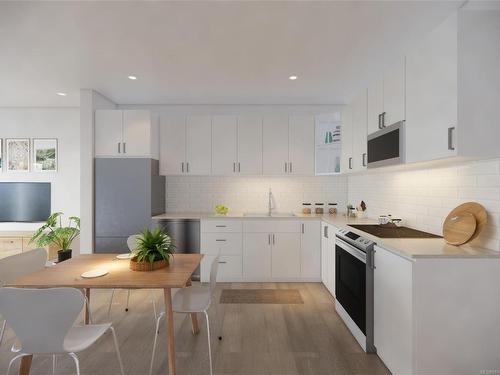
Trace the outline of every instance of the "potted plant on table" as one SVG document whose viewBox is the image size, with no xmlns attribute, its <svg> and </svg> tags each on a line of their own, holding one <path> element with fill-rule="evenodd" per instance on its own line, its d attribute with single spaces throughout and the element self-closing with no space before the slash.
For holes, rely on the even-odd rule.
<svg viewBox="0 0 500 375">
<path fill-rule="evenodd" d="M 31 238 L 30 243 L 34 242 L 38 247 L 44 247 L 52 244 L 58 247 L 58 262 L 60 262 L 72 258 L 72 251 L 71 246 L 73 241 L 80 233 L 80 218 L 73 216 L 69 217 L 67 226 L 62 225 L 62 212 L 57 212 L 50 215 L 45 224 L 37 230 Z"/>
<path fill-rule="evenodd" d="M 151 271 L 169 266 L 170 259 L 175 251 L 175 249 L 170 236 L 159 229 L 157 228 L 152 230 L 146 229 L 137 236 L 137 244 L 130 261 L 130 269 L 137 271 Z"/>
</svg>

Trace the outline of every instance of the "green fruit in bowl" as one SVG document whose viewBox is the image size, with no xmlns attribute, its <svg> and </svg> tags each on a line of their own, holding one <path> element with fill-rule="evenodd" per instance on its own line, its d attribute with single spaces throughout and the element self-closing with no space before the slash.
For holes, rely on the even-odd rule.
<svg viewBox="0 0 500 375">
<path fill-rule="evenodd" d="M 220 215 L 227 215 L 229 208 L 223 205 L 219 204 L 215 206 L 215 212 Z"/>
</svg>

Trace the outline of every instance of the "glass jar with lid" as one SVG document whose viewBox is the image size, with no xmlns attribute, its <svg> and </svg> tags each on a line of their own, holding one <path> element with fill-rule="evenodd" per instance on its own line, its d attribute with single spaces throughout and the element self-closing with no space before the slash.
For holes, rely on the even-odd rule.
<svg viewBox="0 0 500 375">
<path fill-rule="evenodd" d="M 324 203 L 315 203 L 315 213 L 319 215 L 325 214 L 324 213 Z"/>
<path fill-rule="evenodd" d="M 311 206 L 313 204 L 305 202 L 302 205 L 302 213 L 305 214 L 310 214 L 312 213 Z"/>
</svg>

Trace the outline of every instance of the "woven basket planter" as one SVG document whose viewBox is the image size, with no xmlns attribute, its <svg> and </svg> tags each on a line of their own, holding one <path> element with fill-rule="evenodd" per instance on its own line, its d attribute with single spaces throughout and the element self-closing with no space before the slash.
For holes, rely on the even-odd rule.
<svg viewBox="0 0 500 375">
<path fill-rule="evenodd" d="M 169 262 L 165 260 L 161 260 L 153 262 L 154 263 L 146 262 L 137 262 L 133 257 L 130 261 L 130 263 L 129 268 L 134 271 L 141 271 L 145 272 L 148 271 L 152 271 L 167 267 L 169 266 Z"/>
</svg>

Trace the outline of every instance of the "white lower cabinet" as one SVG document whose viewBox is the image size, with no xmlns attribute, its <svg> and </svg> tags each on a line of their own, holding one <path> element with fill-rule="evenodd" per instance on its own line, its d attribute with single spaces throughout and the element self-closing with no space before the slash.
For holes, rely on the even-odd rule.
<svg viewBox="0 0 500 375">
<path fill-rule="evenodd" d="M 374 295 L 374 339 L 377 353 L 392 373 L 404 375 L 412 373 L 412 347 L 411 343 L 412 333 L 412 262 L 379 247 L 375 247 Z"/>
<path fill-rule="evenodd" d="M 301 257 L 301 233 L 272 233 L 271 266 L 271 275 L 273 279 L 291 279 L 299 277 L 300 279 Z"/>
<path fill-rule="evenodd" d="M 232 219 L 207 219 L 201 221 L 201 253 L 205 255 L 201 265 L 201 279 L 204 283 L 209 280 L 210 267 L 215 256 L 220 255 L 219 273 L 218 282 L 245 281 L 255 282 L 276 281 L 321 281 L 321 253 L 320 222 L 316 220 L 301 221 L 296 219 L 254 219 L 250 220 Z"/>
<path fill-rule="evenodd" d="M 321 226 L 321 280 L 324 285 L 331 294 L 335 297 L 335 235 L 337 228 L 322 221 Z"/>
<path fill-rule="evenodd" d="M 219 262 L 217 280 L 218 282 L 231 281 L 237 281 L 241 280 L 242 276 L 242 256 L 224 256 L 220 255 Z M 212 263 L 216 256 L 214 255 L 205 255 L 202 260 L 201 267 L 205 272 L 202 271 L 201 276 L 201 282 L 209 282 L 210 274 L 210 270 Z"/>
<path fill-rule="evenodd" d="M 246 280 L 258 281 L 259 280 L 267 280 L 271 278 L 271 234 L 267 233 L 245 233 L 243 236 L 243 275 Z"/>
</svg>

